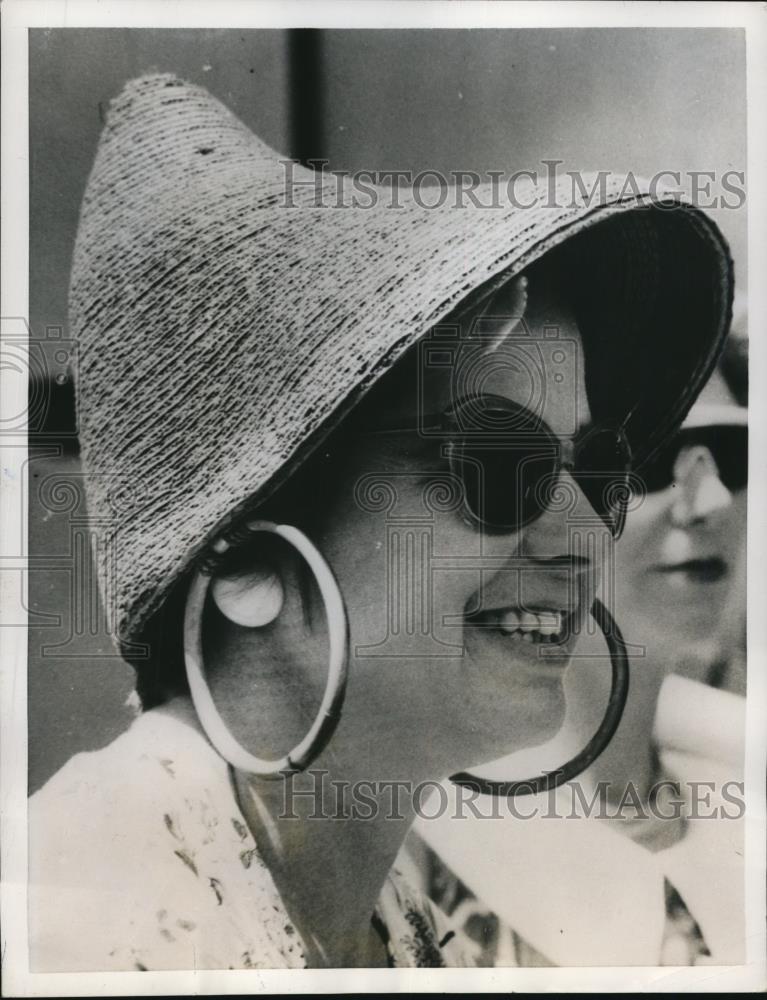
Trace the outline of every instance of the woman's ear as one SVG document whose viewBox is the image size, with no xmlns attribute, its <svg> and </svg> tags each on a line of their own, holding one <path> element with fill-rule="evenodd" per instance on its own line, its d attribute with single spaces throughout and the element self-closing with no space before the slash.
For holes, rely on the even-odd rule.
<svg viewBox="0 0 767 1000">
<path fill-rule="evenodd" d="M 261 628 L 274 621 L 282 609 L 285 597 L 284 588 L 278 568 L 272 561 L 264 558 L 255 560 L 249 567 L 227 575 L 225 571 L 214 577 L 211 586 L 211 593 L 217 609 L 232 623 L 249 628 Z"/>
<path fill-rule="evenodd" d="M 193 574 L 186 596 L 184 615 L 184 658 L 190 693 L 202 728 L 217 751 L 232 766 L 248 774 L 271 778 L 304 768 L 324 749 L 340 718 L 348 672 L 348 621 L 342 596 L 329 565 L 311 540 L 295 526 L 255 519 L 227 537 L 214 541 L 206 563 Z M 302 561 L 313 575 L 326 613 L 327 631 L 308 643 L 306 635 L 295 636 L 295 624 L 301 624 L 300 598 L 294 575 Z M 256 757 L 249 747 L 254 741 L 265 747 L 293 745 L 292 751 L 277 759 Z M 225 619 L 252 631 L 230 629 L 218 619 L 205 625 L 204 612 L 210 595 Z M 279 616 L 274 628 L 257 635 L 251 630 L 273 622 Z M 307 686 L 306 697 L 295 698 L 298 684 Z M 325 654 L 328 658 L 327 677 L 322 664 Z"/>
</svg>

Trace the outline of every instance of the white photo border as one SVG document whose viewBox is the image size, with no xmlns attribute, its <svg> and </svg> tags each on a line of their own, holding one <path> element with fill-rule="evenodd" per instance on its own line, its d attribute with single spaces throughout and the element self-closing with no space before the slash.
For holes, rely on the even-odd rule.
<svg viewBox="0 0 767 1000">
<path fill-rule="evenodd" d="M 767 11 L 758 3 L 472 2 L 357 2 L 353 0 L 211 3 L 204 0 L 5 0 L 2 11 L 2 325 L 28 318 L 28 29 L 71 27 L 236 28 L 333 27 L 337 28 L 586 27 L 743 27 L 746 33 L 748 88 L 748 222 L 750 357 L 750 466 L 748 536 L 748 679 L 746 797 L 747 964 L 739 967 L 506 969 L 139 972 L 64 974 L 30 973 L 27 943 L 27 743 L 26 628 L 0 627 L 0 759 L 2 763 L 1 799 L 3 992 L 5 996 L 135 996 L 303 992 L 334 993 L 350 991 L 489 992 L 763 991 L 767 986 L 767 940 L 765 928 L 765 759 L 767 755 L 767 624 L 767 474 L 767 289 L 755 276 L 767 273 L 767 143 L 765 136 L 767 81 Z M 26 460 L 25 442 L 2 439 L 0 526 L 3 558 L 24 558 L 26 551 L 21 511 Z M 3 580 L 0 626 L 25 615 L 26 592 L 13 593 Z M 25 388 L 3 371 L 0 417 L 19 411 L 19 395 Z"/>
</svg>

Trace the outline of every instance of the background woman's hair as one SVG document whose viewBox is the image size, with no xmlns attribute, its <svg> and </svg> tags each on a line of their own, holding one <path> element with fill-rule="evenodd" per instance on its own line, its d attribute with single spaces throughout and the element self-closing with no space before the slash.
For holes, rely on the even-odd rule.
<svg viewBox="0 0 767 1000">
<path fill-rule="evenodd" d="M 748 338 L 734 330 L 727 339 L 719 365 L 720 370 L 730 392 L 738 404 L 744 407 L 748 405 L 748 390 L 749 386 L 748 365 Z"/>
</svg>

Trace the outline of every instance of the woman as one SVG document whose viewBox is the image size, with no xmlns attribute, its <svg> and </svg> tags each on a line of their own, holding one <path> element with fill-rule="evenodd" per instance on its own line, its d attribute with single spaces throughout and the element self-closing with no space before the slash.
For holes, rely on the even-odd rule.
<svg viewBox="0 0 767 1000">
<path fill-rule="evenodd" d="M 645 965 L 740 964 L 744 961 L 743 830 L 740 823 L 745 725 L 744 678 L 734 662 L 745 656 L 739 627 L 744 620 L 747 455 L 746 358 L 742 338 L 732 331 L 719 364 L 679 432 L 642 472 L 642 502 L 631 511 L 615 557 L 616 610 L 632 655 L 631 690 L 624 715 L 612 741 L 592 767 L 577 779 L 578 791 L 563 787 L 556 803 L 540 799 L 519 807 L 525 822 L 507 816 L 503 824 L 460 822 L 418 825 L 433 852 L 412 841 L 429 891 L 456 923 L 466 926 L 484 965 Z M 600 662 L 581 659 L 567 681 L 568 719 L 563 731 L 576 747 L 598 722 L 608 695 Z M 563 758 L 562 733 L 548 753 L 553 762 Z M 478 853 L 495 859 L 492 872 L 475 863 Z M 495 766 L 505 774 L 519 764 L 507 760 Z M 730 690 L 714 690 L 725 680 Z"/>
<path fill-rule="evenodd" d="M 745 678 L 737 667 L 745 651 L 744 635 L 739 634 L 745 615 L 745 556 L 748 459 L 747 407 L 736 395 L 736 384 L 746 379 L 737 369 L 746 367 L 737 338 L 730 336 L 719 364 L 678 434 L 644 473 L 645 499 L 630 519 L 617 555 L 616 604 L 627 609 L 621 617 L 627 638 L 646 649 L 637 666 L 631 709 L 596 769 L 602 774 L 609 770 L 618 799 L 627 780 L 632 780 L 644 790 L 657 779 L 658 760 L 649 739 L 662 682 L 671 673 L 716 686 L 725 685 L 737 694 L 745 695 Z M 582 706 L 589 686 L 594 695 L 595 678 L 581 690 Z M 721 735 L 710 731 L 705 738 L 715 741 Z"/>
<path fill-rule="evenodd" d="M 79 408 L 91 519 L 104 530 L 99 562 L 104 594 L 124 655 L 136 666 L 144 713 L 131 730 L 103 751 L 74 758 L 32 801 L 32 955 L 38 969 L 94 969 L 463 964 L 461 943 L 431 906 L 417 899 L 397 872 L 395 860 L 417 806 L 415 789 L 482 761 L 552 736 L 563 720 L 563 669 L 599 583 L 597 559 L 570 550 L 572 520 L 605 537 L 620 533 L 630 459 L 645 461 L 683 417 L 714 361 L 728 317 L 731 289 L 728 254 L 717 228 L 695 209 L 659 205 L 616 178 L 591 203 L 552 205 L 549 192 L 530 190 L 529 208 L 424 210 L 403 195 L 404 208 L 318 205 L 316 178 L 295 170 L 289 199 L 278 158 L 209 95 L 170 76 L 134 80 L 113 104 L 85 197 L 73 266 L 72 322 L 82 345 Z M 356 812 L 317 792 L 321 775 L 326 789 L 349 791 Z M 59 916 L 75 907 L 76 928 Z"/>
</svg>

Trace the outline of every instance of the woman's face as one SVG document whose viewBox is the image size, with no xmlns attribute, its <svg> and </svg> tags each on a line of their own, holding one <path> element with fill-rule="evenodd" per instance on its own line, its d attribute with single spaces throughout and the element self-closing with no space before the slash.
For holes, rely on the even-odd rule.
<svg viewBox="0 0 767 1000">
<path fill-rule="evenodd" d="M 669 481 L 656 484 L 650 475 L 651 485 L 661 486 L 647 493 L 638 508 L 629 514 L 623 538 L 616 550 L 617 570 L 616 612 L 628 639 L 664 656 L 669 669 L 694 670 L 696 662 L 703 671 L 708 664 L 734 577 L 739 570 L 746 519 L 746 489 L 738 489 L 721 474 L 714 448 L 707 443 L 705 432 L 696 440 L 695 424 L 703 425 L 706 394 L 692 413 L 669 468 Z M 720 375 L 715 374 L 707 393 L 717 390 L 720 398 L 726 390 Z"/>
<path fill-rule="evenodd" d="M 448 337 L 423 344 L 418 359 L 358 414 L 359 428 L 369 425 L 375 430 L 352 438 L 334 501 L 317 542 L 334 570 L 347 603 L 351 632 L 352 668 L 350 683 L 383 713 L 388 727 L 394 719 L 408 719 L 431 744 L 442 745 L 458 767 L 543 741 L 557 731 L 563 719 L 563 673 L 573 637 L 561 646 L 550 645 L 550 633 L 565 627 L 565 615 L 585 616 L 597 584 L 598 568 L 585 557 L 574 557 L 570 525 L 591 507 L 570 475 L 562 473 L 561 487 L 567 494 L 566 510 L 548 511 L 516 533 L 487 534 L 467 521 L 456 497 L 441 438 L 417 430 L 460 398 L 490 394 L 528 408 L 545 420 L 554 434 L 568 440 L 590 419 L 584 383 L 580 334 L 570 314 L 532 287 L 525 328 L 511 334 L 501 323 L 485 321 L 476 332 L 477 313 L 463 318 L 458 343 Z M 413 428 L 413 434 L 379 434 L 381 428 Z M 514 501 L 512 481 L 506 487 L 509 509 Z"/>
<path fill-rule="evenodd" d="M 583 546 L 574 551 L 573 528 L 584 515 L 594 529 L 595 513 L 569 472 L 560 473 L 559 509 L 548 509 L 521 530 L 490 534 L 467 522 L 443 449 L 444 437 L 430 433 L 428 415 L 441 413 L 460 397 L 495 396 L 527 408 L 546 421 L 553 434 L 567 441 L 589 422 L 580 334 L 570 313 L 532 283 L 524 327 L 513 332 L 497 295 L 491 306 L 494 318 L 482 320 L 482 309 L 463 317 L 459 327 L 439 331 L 351 416 L 341 459 L 329 462 L 324 482 L 317 484 L 324 509 L 310 534 L 335 573 L 347 606 L 350 632 L 350 672 L 343 717 L 329 748 L 361 762 L 389 744 L 420 759 L 433 778 L 548 740 L 560 728 L 564 715 L 563 676 L 575 635 L 555 645 L 557 631 L 584 620 L 598 585 L 599 567 Z M 256 630 L 219 627 L 215 654 L 243 662 L 241 690 L 228 690 L 229 723 L 252 752 L 275 752 L 275 739 L 285 748 L 304 733 L 320 699 L 327 670 L 322 602 L 298 584 L 287 587 L 286 606 L 271 637 L 269 656 Z M 252 719 L 254 663 L 277 663 L 261 677 L 261 695 L 272 681 L 286 690 L 285 669 L 301 676 L 286 688 L 294 715 L 298 699 L 306 703 L 306 714 L 291 727 L 260 727 L 263 743 L 247 738 L 248 718 Z M 510 478 L 507 502 L 512 509 L 514 488 Z M 385 433 L 390 428 L 413 429 L 402 433 Z M 609 534 L 600 521 L 599 536 Z"/>
</svg>

